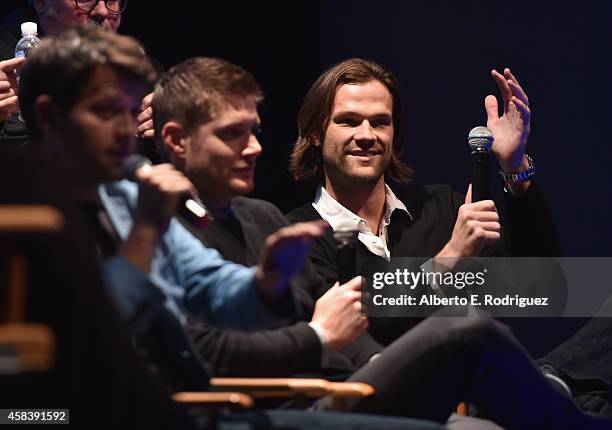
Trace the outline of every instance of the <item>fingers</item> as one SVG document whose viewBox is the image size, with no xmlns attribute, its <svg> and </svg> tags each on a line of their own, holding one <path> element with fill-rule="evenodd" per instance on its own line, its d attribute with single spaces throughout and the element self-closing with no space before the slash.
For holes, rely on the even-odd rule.
<svg viewBox="0 0 612 430">
<path fill-rule="evenodd" d="M 523 89 L 521 88 L 519 84 L 512 80 L 507 80 L 508 84 L 511 89 L 513 97 L 513 98 L 517 98 L 522 101 L 522 103 L 526 105 L 527 106 L 529 105 L 529 101 L 527 96 Z"/>
<path fill-rule="evenodd" d="M 137 122 L 141 124 L 147 122 L 147 121 L 152 119 L 152 117 L 153 111 L 151 107 L 149 107 L 140 112 L 140 113 L 137 117 Z"/>
<path fill-rule="evenodd" d="M 512 91 L 507 81 L 506 77 L 498 72 L 494 68 L 491 72 L 491 74 L 498 86 L 504 101 L 504 105 L 507 105 L 511 101 L 512 95 Z"/>
<path fill-rule="evenodd" d="M 15 58 L 3 61 L 0 61 L 0 81 L 5 81 L 9 83 L 12 89 L 16 92 L 18 87 L 17 81 L 16 70 L 25 62 L 25 58 Z"/>
<path fill-rule="evenodd" d="M 499 222 L 499 215 L 496 211 L 487 210 L 483 211 L 471 211 L 469 218 L 481 222 Z"/>
<path fill-rule="evenodd" d="M 514 105 L 518 111 L 521 116 L 522 121 L 526 124 L 529 124 L 530 121 L 531 111 L 528 105 L 527 105 L 521 100 L 515 97 L 513 97 L 511 105 Z"/>
<path fill-rule="evenodd" d="M 489 199 L 490 200 L 484 200 L 469 204 L 469 209 L 472 211 L 492 211 L 497 212 L 497 210 L 494 201 Z"/>
<path fill-rule="evenodd" d="M 137 129 L 137 135 L 143 138 L 154 138 L 154 129 L 153 114 L 152 103 L 154 92 L 151 92 L 144 97 L 142 101 L 140 109 L 141 111 L 137 117 L 138 126 Z"/>
<path fill-rule="evenodd" d="M 10 90 L 12 91 L 10 83 L 8 80 L 0 80 L 0 92 L 7 92 Z"/>
<path fill-rule="evenodd" d="M 154 96 L 154 92 L 152 92 L 143 97 L 143 98 L 140 109 L 143 111 L 147 110 L 152 105 L 152 101 Z"/>
<path fill-rule="evenodd" d="M 471 182 L 468 186 L 468 189 L 466 193 L 464 202 L 465 204 L 469 204 L 472 203 L 472 185 Z"/>
<path fill-rule="evenodd" d="M 361 276 L 356 276 L 346 283 L 341 285 L 341 287 L 345 289 L 349 289 L 354 291 L 358 291 L 362 290 L 363 285 Z"/>
<path fill-rule="evenodd" d="M 145 137 L 144 135 L 149 132 L 150 132 L 151 135 L 154 134 L 154 128 L 153 130 L 154 125 L 152 119 L 148 120 L 143 123 L 140 123 L 137 128 L 137 132 L 139 136 Z"/>
<path fill-rule="evenodd" d="M 520 94 L 524 95 L 524 97 L 525 98 L 521 97 L 520 98 L 524 100 L 527 105 L 529 104 L 528 99 L 525 92 L 520 84 L 508 67 L 504 71 L 504 75 L 508 81 L 509 85 L 514 85 L 517 89 Z M 519 95 L 515 93 L 514 95 L 515 95 L 519 98 Z"/>
<path fill-rule="evenodd" d="M 194 186 L 184 174 L 168 163 L 157 165 L 139 169 L 138 170 L 135 175 L 139 182 L 154 187 L 162 192 L 170 194 L 183 194 L 192 192 Z"/>
<path fill-rule="evenodd" d="M 137 116 L 138 127 L 137 128 L 137 135 L 143 138 L 150 138 L 154 137 L 154 123 L 152 118 L 153 112 L 152 107 L 148 106 Z"/>
<path fill-rule="evenodd" d="M 272 253 L 273 253 L 284 244 L 291 243 L 299 243 L 305 249 L 311 245 L 313 240 L 323 235 L 329 226 L 324 220 L 317 221 L 298 223 L 281 229 L 266 238 L 266 248 Z"/>
<path fill-rule="evenodd" d="M 0 71 L 7 73 L 8 72 L 13 72 L 22 65 L 26 61 L 26 57 L 20 57 L 18 58 L 14 58 L 2 61 L 0 61 Z"/>
<path fill-rule="evenodd" d="M 19 100 L 17 96 L 10 96 L 0 100 L 0 115 L 4 120 L 20 110 L 19 104 Z"/>
<path fill-rule="evenodd" d="M 499 111 L 498 102 L 496 97 L 492 95 L 488 95 L 485 99 L 484 103 L 485 105 L 485 109 L 487 116 L 487 122 L 493 121 L 499 119 Z"/>
</svg>

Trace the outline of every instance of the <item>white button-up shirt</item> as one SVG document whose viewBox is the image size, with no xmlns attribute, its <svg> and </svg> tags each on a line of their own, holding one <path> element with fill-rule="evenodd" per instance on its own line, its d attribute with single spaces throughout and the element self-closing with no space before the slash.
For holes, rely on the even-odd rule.
<svg viewBox="0 0 612 430">
<path fill-rule="evenodd" d="M 358 240 L 371 252 L 390 261 L 390 252 L 387 245 L 387 232 L 392 213 L 396 210 L 400 210 L 405 211 L 412 219 L 412 216 L 404 204 L 397 198 L 389 187 L 385 183 L 385 211 L 378 230 L 378 235 L 374 234 L 368 221 L 355 214 L 335 200 L 322 186 L 318 188 L 313 206 L 324 220 L 335 230 L 341 225 L 344 227 L 350 226 L 359 231 Z"/>
</svg>

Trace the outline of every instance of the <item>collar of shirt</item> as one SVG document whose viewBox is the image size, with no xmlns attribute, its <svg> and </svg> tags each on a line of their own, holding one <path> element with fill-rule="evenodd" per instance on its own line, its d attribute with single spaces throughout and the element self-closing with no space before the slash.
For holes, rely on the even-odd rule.
<svg viewBox="0 0 612 430">
<path fill-rule="evenodd" d="M 369 251 L 388 260 L 390 259 L 390 252 L 387 245 L 387 229 L 390 222 L 391 216 L 395 210 L 401 210 L 406 212 L 411 219 L 412 216 L 404 204 L 395 195 L 389 187 L 385 183 L 385 213 L 381 221 L 378 236 L 373 233 L 368 221 L 353 213 L 338 202 L 321 186 L 318 188 L 313 206 L 324 220 L 329 223 L 333 231 L 340 225 L 352 226 L 355 230 L 359 231 L 358 240 L 363 243 Z"/>
</svg>

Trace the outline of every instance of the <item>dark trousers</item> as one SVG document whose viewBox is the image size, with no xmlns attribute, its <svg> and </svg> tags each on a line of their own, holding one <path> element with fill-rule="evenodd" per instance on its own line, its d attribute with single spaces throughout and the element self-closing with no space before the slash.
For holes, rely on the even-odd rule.
<svg viewBox="0 0 612 430">
<path fill-rule="evenodd" d="M 552 365 L 561 375 L 571 388 L 576 401 L 582 409 L 612 416 L 612 397 L 610 388 L 612 384 L 612 297 L 602 307 L 596 316 L 592 318 L 577 332 L 569 339 L 557 347 L 538 362 Z"/>
<path fill-rule="evenodd" d="M 508 429 L 546 429 L 595 428 L 612 429 L 612 421 L 588 418 L 577 410 L 571 399 L 558 392 L 544 379 L 527 354 L 505 326 L 491 319 L 478 317 L 430 317 L 405 334 L 385 349 L 381 356 L 357 371 L 349 380 L 368 383 L 375 388 L 376 394 L 369 398 L 355 400 L 351 405 L 351 410 L 358 412 L 408 416 L 444 422 L 460 401 L 467 401 L 475 404 L 483 416 Z M 326 406 L 327 399 L 320 406 Z"/>
</svg>

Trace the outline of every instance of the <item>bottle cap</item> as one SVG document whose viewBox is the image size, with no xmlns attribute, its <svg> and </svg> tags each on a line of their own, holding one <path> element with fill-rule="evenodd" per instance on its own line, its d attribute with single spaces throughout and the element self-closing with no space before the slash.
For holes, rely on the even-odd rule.
<svg viewBox="0 0 612 430">
<path fill-rule="evenodd" d="M 34 22 L 25 22 L 21 24 L 21 32 L 23 37 L 31 35 L 37 35 L 37 24 Z"/>
</svg>

